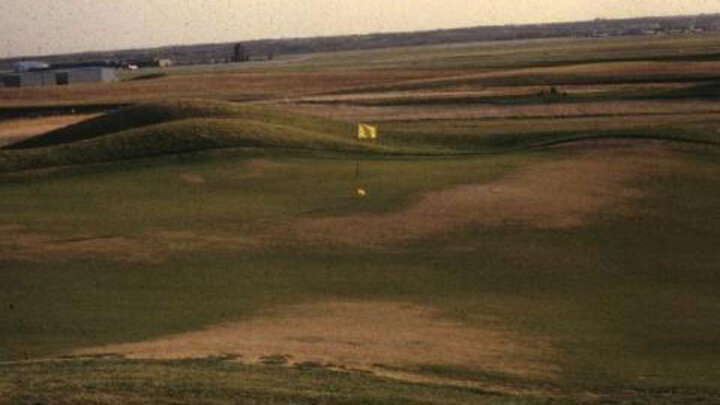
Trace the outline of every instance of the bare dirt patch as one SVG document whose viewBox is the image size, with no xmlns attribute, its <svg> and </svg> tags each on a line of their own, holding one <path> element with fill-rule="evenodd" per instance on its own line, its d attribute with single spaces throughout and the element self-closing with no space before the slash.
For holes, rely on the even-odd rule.
<svg viewBox="0 0 720 405">
<path fill-rule="evenodd" d="M 166 337 L 144 342 L 115 345 L 77 351 L 75 355 L 119 354 L 132 358 L 155 359 L 205 358 L 215 356 L 237 357 L 240 361 L 251 363 L 296 364 L 311 364 L 358 369 L 372 369 L 377 365 L 405 367 L 427 364 L 469 367 L 524 376 L 548 376 L 554 372 L 551 346 L 548 342 L 530 338 L 500 327 L 497 322 L 489 320 L 486 328 L 471 327 L 443 317 L 440 312 L 432 308 L 389 302 L 328 302 L 293 306 L 248 321 L 211 327 L 204 330 Z"/>
<path fill-rule="evenodd" d="M 329 243 L 365 246 L 378 246 L 436 235 L 471 226 L 496 227 L 510 225 L 526 226 L 547 229 L 561 229 L 577 227 L 589 223 L 599 215 L 631 215 L 635 213 L 627 204 L 644 196 L 636 184 L 641 179 L 665 170 L 671 161 L 661 149 L 656 151 L 645 147 L 637 151 L 590 152 L 556 161 L 536 164 L 517 171 L 499 180 L 487 184 L 465 185 L 427 193 L 405 210 L 390 213 L 304 218 L 269 231 L 262 236 L 272 241 L 289 239 L 306 243 Z"/>
<path fill-rule="evenodd" d="M 30 137 L 43 134 L 63 127 L 81 122 L 96 116 L 95 114 L 78 114 L 76 115 L 68 115 L 47 117 L 31 119 L 17 119 L 4 121 L 0 121 L 0 146 L 20 141 Z"/>
</svg>

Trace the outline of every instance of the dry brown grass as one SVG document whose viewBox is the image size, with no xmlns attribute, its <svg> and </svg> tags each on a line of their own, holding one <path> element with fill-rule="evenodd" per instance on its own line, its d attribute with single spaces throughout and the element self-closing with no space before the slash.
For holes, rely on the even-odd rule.
<svg viewBox="0 0 720 405">
<path fill-rule="evenodd" d="M 203 176 L 199 174 L 195 173 L 184 173 L 180 175 L 180 179 L 189 184 L 205 184 L 208 180 Z"/>
<path fill-rule="evenodd" d="M 280 241 L 310 244 L 336 244 L 382 248 L 386 245 L 443 234 L 468 227 L 495 227 L 511 225 L 551 229 L 579 227 L 591 222 L 599 215 L 634 215 L 635 211 L 628 208 L 630 203 L 644 196 L 636 186 L 637 181 L 662 172 L 673 164 L 673 160 L 664 156 L 663 150 L 645 146 L 637 150 L 585 153 L 561 160 L 532 165 L 491 183 L 461 186 L 427 193 L 405 210 L 381 214 L 368 214 L 305 218 L 259 232 L 260 237 L 273 244 Z"/>
<path fill-rule="evenodd" d="M 514 69 L 503 69 L 487 71 L 461 72 L 456 71 L 439 78 L 425 78 L 411 79 L 401 83 L 393 83 L 389 89 L 394 89 L 397 85 L 413 87 L 434 87 L 438 84 L 443 84 L 448 89 L 482 89 L 486 87 L 482 82 L 494 79 L 516 79 L 526 77 L 538 78 L 543 77 L 570 76 L 621 78 L 627 76 L 641 76 L 649 78 L 655 76 L 706 76 L 710 78 L 715 77 L 720 66 L 720 62 L 658 62 L 640 61 L 638 62 L 615 62 L 589 63 L 547 67 L 537 67 Z M 378 83 L 373 89 L 378 90 L 384 87 L 382 83 Z"/>
<path fill-rule="evenodd" d="M 198 97 L 228 99 L 275 99 L 294 98 L 314 94 L 369 87 L 407 85 L 432 85 L 439 80 L 448 82 L 459 81 L 454 90 L 484 89 L 483 85 L 463 84 L 468 81 L 488 79 L 567 75 L 618 77 L 629 75 L 701 75 L 714 76 L 720 67 L 720 62 L 624 62 L 620 63 L 601 63 L 539 68 L 505 69 L 494 71 L 480 71 L 476 69 L 454 70 L 370 69 L 355 70 L 319 69 L 308 71 L 245 71 L 214 73 L 201 73 L 190 75 L 173 75 L 152 80 L 134 81 L 111 84 L 95 84 L 17 89 L 6 88 L 0 89 L 0 106 L 17 106 L 135 102 L 180 97 Z"/>
<path fill-rule="evenodd" d="M 470 227 L 522 226 L 549 229 L 561 229 L 583 226 L 599 218 L 641 214 L 632 203 L 645 197 L 636 184 L 649 176 L 659 175 L 678 165 L 661 142 L 641 143 L 609 140 L 601 144 L 593 143 L 561 146 L 581 150 L 561 160 L 530 165 L 493 182 L 482 184 L 471 184 L 425 193 L 406 209 L 382 214 L 359 214 L 336 216 L 305 216 L 283 224 L 261 220 L 239 232 L 227 233 L 204 233 L 157 230 L 135 238 L 112 235 L 83 234 L 49 235 L 30 231 L 11 224 L 0 225 L 0 252 L 4 257 L 22 260 L 45 260 L 50 257 L 56 260 L 98 257 L 133 262 L 158 262 L 175 253 L 214 250 L 254 250 L 280 245 L 348 245 L 376 249 L 388 249 L 408 241 L 441 235 Z M 247 163 L 249 169 L 243 176 L 259 176 L 276 165 L 260 158 Z M 181 180 L 201 187 L 209 179 L 194 173 L 182 173 Z"/>
<path fill-rule="evenodd" d="M 76 115 L 67 115 L 28 119 L 16 119 L 0 121 L 0 146 L 16 142 L 34 136 L 42 134 L 95 117 L 95 114 L 78 114 Z"/>
<path fill-rule="evenodd" d="M 615 101 L 613 102 L 562 103 L 508 106 L 486 105 L 438 105 L 366 107 L 362 106 L 303 104 L 285 104 L 283 108 L 300 113 L 354 122 L 363 121 L 372 121 L 376 122 L 391 121 L 434 120 L 509 118 L 535 118 L 539 117 L 558 118 L 610 115 L 619 116 L 645 115 L 715 113 L 720 112 L 720 103 L 711 101 Z"/>
<path fill-rule="evenodd" d="M 32 261 L 45 261 L 49 258 L 56 260 L 99 257 L 132 262 L 155 262 L 161 259 L 155 254 L 159 253 L 158 249 L 147 245 L 142 240 L 116 236 L 110 236 L 74 234 L 62 237 L 58 236 L 26 231 L 22 227 L 10 225 L 2 225 L 0 229 L 0 253 L 4 258 L 17 260 Z"/>
<path fill-rule="evenodd" d="M 448 73 L 441 71 L 418 71 L 360 70 L 358 71 L 324 71 L 276 73 L 245 72 L 170 76 L 153 80 L 134 81 L 110 84 L 96 84 L 16 89 L 0 88 L 0 106 L 17 106 L 108 103 L 122 103 L 184 97 L 195 97 L 219 99 L 249 99 L 284 98 L 376 84 L 400 82 L 421 78 L 436 78 Z"/>
<path fill-rule="evenodd" d="M 406 102 L 436 100 L 443 100 L 449 98 L 454 98 L 461 102 L 463 98 L 488 97 L 535 96 L 540 92 L 548 90 L 548 86 L 537 85 L 531 86 L 504 86 L 482 87 L 467 85 L 462 85 L 451 88 L 429 89 L 398 91 L 354 93 L 350 94 L 310 96 L 292 100 L 297 103 L 347 103 L 373 101 L 402 101 Z M 560 88 L 570 94 L 594 94 L 620 92 L 675 90 L 694 86 L 693 84 L 683 83 L 643 83 L 639 84 L 609 84 L 587 85 L 564 85 Z"/>
<path fill-rule="evenodd" d="M 404 367 L 432 364 L 474 368 L 523 376 L 548 377 L 555 373 L 553 348 L 549 342 L 521 335 L 495 319 L 486 319 L 482 328 L 468 326 L 443 317 L 442 313 L 432 308 L 393 302 L 324 302 L 311 304 L 298 305 L 266 313 L 246 321 L 209 327 L 203 330 L 164 337 L 144 342 L 113 345 L 76 351 L 74 355 L 118 354 L 132 358 L 149 359 L 172 359 L 203 358 L 215 356 L 237 356 L 242 362 L 257 363 L 282 356 L 291 364 L 312 363 L 354 369 L 375 370 L 377 365 Z"/>
</svg>

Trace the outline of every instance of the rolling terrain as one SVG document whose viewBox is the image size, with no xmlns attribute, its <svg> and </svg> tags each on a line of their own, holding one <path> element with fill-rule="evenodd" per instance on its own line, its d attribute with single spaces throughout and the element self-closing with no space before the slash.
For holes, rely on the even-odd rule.
<svg viewBox="0 0 720 405">
<path fill-rule="evenodd" d="M 0 189 L 0 404 L 51 403 L 76 404 L 176 403 L 341 404 L 624 404 L 717 403 L 720 399 L 720 298 L 720 251 L 720 108 L 714 42 L 706 35 L 661 37 L 524 41 L 309 55 L 263 65 L 178 67 L 157 78 L 112 84 L 0 91 L 0 140 Z M 41 126 L 9 116 L 23 109 L 57 113 Z M 356 140 L 358 122 L 379 125 L 380 140 Z M 66 111 L 81 107 L 105 110 L 88 116 Z"/>
</svg>

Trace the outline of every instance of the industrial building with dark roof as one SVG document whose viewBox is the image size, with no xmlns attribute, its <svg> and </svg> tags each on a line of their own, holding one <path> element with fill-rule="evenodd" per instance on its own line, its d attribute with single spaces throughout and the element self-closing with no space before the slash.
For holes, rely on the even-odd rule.
<svg viewBox="0 0 720 405">
<path fill-rule="evenodd" d="M 119 81 L 115 69 L 104 67 L 88 67 L 86 68 L 65 69 L 57 70 L 34 70 L 9 74 L 5 75 L 0 78 L 4 87 L 12 87 L 16 88 L 23 87 L 52 86 L 57 85 L 68 85 L 80 83 L 107 83 Z"/>
</svg>

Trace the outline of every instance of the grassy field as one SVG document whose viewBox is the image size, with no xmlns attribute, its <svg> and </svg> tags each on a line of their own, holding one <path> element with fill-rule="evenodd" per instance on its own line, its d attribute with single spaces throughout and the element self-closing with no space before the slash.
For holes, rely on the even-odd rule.
<svg viewBox="0 0 720 405">
<path fill-rule="evenodd" d="M 255 404 L 545 404 L 549 403 L 710 404 L 720 401 L 719 251 L 720 233 L 720 107 L 715 98 L 715 45 L 707 35 L 679 37 L 533 41 L 315 55 L 266 65 L 168 70 L 167 76 L 112 85 L 2 91 L 2 107 L 129 102 L 133 105 L 46 132 L 0 149 L 0 404 L 242 403 Z M 354 128 L 358 121 L 380 124 L 380 141 L 357 142 Z"/>
</svg>

